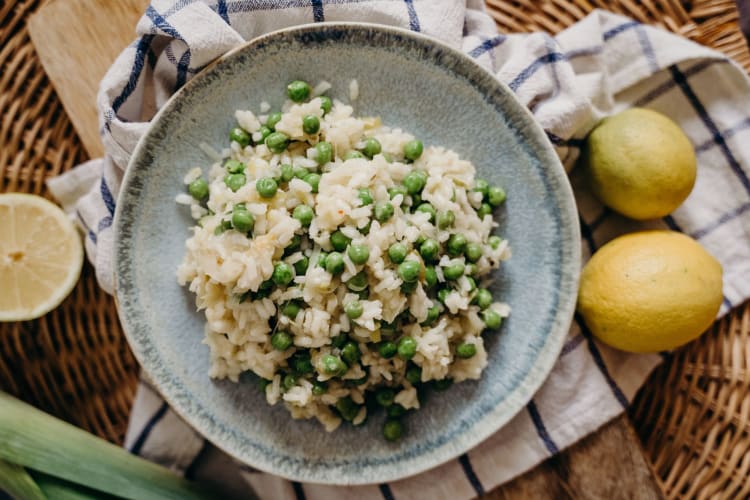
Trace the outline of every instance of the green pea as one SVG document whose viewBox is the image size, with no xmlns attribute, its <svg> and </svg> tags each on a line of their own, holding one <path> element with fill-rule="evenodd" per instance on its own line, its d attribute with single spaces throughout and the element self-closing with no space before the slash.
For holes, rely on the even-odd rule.
<svg viewBox="0 0 750 500">
<path fill-rule="evenodd" d="M 289 255 L 299 250 L 301 246 L 301 236 L 297 234 L 294 234 L 289 244 L 285 249 L 285 254 Z"/>
<path fill-rule="evenodd" d="M 466 279 L 469 284 L 469 292 L 473 292 L 476 288 L 476 283 L 474 279 L 470 276 L 466 276 Z M 468 274 L 468 266 L 466 266 L 466 269 L 465 274 Z"/>
<path fill-rule="evenodd" d="M 479 306 L 481 310 L 487 309 L 492 303 L 493 298 L 489 290 L 485 289 L 479 289 L 476 294 L 472 301 L 474 303 Z"/>
<path fill-rule="evenodd" d="M 418 194 L 412 194 L 414 195 L 410 195 L 411 201 L 411 206 L 412 212 L 416 210 L 417 207 L 421 204 L 422 204 L 422 199 L 420 195 Z"/>
<path fill-rule="evenodd" d="M 264 393 L 266 392 L 266 388 L 271 384 L 271 381 L 263 378 L 259 378 L 258 383 L 258 387 L 260 391 Z"/>
<path fill-rule="evenodd" d="M 243 129 L 239 127 L 235 127 L 230 130 L 229 137 L 231 141 L 237 142 L 243 148 L 249 145 L 251 141 L 251 137 L 249 133 Z"/>
<path fill-rule="evenodd" d="M 283 164 L 280 168 L 280 178 L 282 182 L 290 182 L 294 177 L 294 171 L 292 165 L 287 164 Z"/>
<path fill-rule="evenodd" d="M 316 396 L 319 396 L 326 393 L 328 388 L 326 382 L 320 382 L 322 381 L 313 380 L 312 394 Z"/>
<path fill-rule="evenodd" d="M 393 404 L 396 395 L 395 390 L 391 388 L 384 387 L 377 390 L 375 396 L 376 401 L 380 406 L 387 407 Z"/>
<path fill-rule="evenodd" d="M 316 154 L 315 161 L 320 165 L 324 165 L 332 160 L 332 145 L 328 142 L 323 141 L 315 145 Z"/>
<path fill-rule="evenodd" d="M 235 192 L 245 185 L 246 181 L 246 176 L 240 172 L 236 174 L 228 174 L 224 179 L 226 186 L 230 188 L 234 192 Z"/>
<path fill-rule="evenodd" d="M 317 194 L 321 177 L 318 173 L 309 173 L 304 176 L 303 180 L 307 183 L 312 187 L 312 192 Z"/>
<path fill-rule="evenodd" d="M 449 378 L 443 378 L 445 379 L 437 380 L 433 380 L 432 382 L 432 386 L 435 390 L 442 391 L 447 390 L 452 385 L 453 381 L 453 379 Z"/>
<path fill-rule="evenodd" d="M 368 138 L 365 142 L 365 144 L 362 150 L 363 154 L 369 158 L 373 158 L 373 157 L 381 152 L 382 148 L 380 143 L 377 139 L 373 138 Z"/>
<path fill-rule="evenodd" d="M 389 202 L 380 202 L 375 205 L 374 211 L 375 219 L 382 223 L 388 221 L 394 214 L 394 209 L 393 205 Z"/>
<path fill-rule="evenodd" d="M 292 267 L 288 264 L 284 262 L 279 262 L 274 266 L 274 270 L 272 274 L 272 278 L 275 284 L 279 286 L 286 286 L 293 280 L 294 276 L 294 272 Z"/>
<path fill-rule="evenodd" d="M 408 295 L 412 294 L 416 289 L 419 283 L 415 282 L 405 282 L 401 284 L 400 289 L 403 294 Z"/>
<path fill-rule="evenodd" d="M 299 166 L 295 166 L 294 168 L 293 166 L 293 173 L 294 177 L 301 179 L 302 179 L 310 173 L 308 169 L 304 167 Z"/>
<path fill-rule="evenodd" d="M 303 123 L 302 127 L 304 132 L 309 135 L 317 134 L 320 128 L 320 121 L 318 117 L 314 115 L 308 115 L 303 118 Z"/>
<path fill-rule="evenodd" d="M 456 348 L 455 354 L 458 358 L 467 359 L 472 357 L 477 353 L 476 345 L 468 343 L 460 343 Z"/>
<path fill-rule="evenodd" d="M 456 280 L 463 276 L 465 269 L 465 265 L 460 263 L 452 264 L 448 266 L 443 268 L 443 274 L 447 280 Z"/>
<path fill-rule="evenodd" d="M 397 243 L 391 244 L 388 250 L 388 254 L 389 258 L 393 263 L 398 264 L 402 263 L 405 259 L 408 252 L 407 246 L 402 243 Z"/>
<path fill-rule="evenodd" d="M 482 257 L 483 251 L 481 245 L 474 243 L 467 243 L 466 247 L 464 252 L 467 260 L 473 263 L 477 261 Z"/>
<path fill-rule="evenodd" d="M 380 320 L 380 332 L 382 337 L 386 338 L 390 338 L 394 336 L 397 328 L 396 321 L 389 323 Z"/>
<path fill-rule="evenodd" d="M 438 291 L 437 296 L 439 301 L 444 304 L 447 297 L 451 290 L 447 288 L 443 288 Z"/>
<path fill-rule="evenodd" d="M 278 188 L 278 184 L 273 178 L 269 177 L 263 177 L 256 180 L 256 189 L 259 195 L 264 198 L 272 198 L 276 193 Z"/>
<path fill-rule="evenodd" d="M 498 236 L 494 235 L 493 235 L 488 238 L 488 243 L 493 249 L 497 250 L 502 242 L 502 238 Z"/>
<path fill-rule="evenodd" d="M 415 282 L 419 278 L 420 264 L 417 260 L 406 260 L 400 264 L 398 268 L 398 274 L 401 279 L 405 282 L 410 283 Z"/>
<path fill-rule="evenodd" d="M 281 132 L 273 132 L 265 138 L 265 144 L 269 150 L 275 153 L 281 153 L 285 151 L 288 145 L 289 141 L 289 137 L 285 134 Z"/>
<path fill-rule="evenodd" d="M 358 346 L 355 342 L 349 341 L 341 348 L 341 356 L 346 363 L 350 366 L 352 366 L 360 360 L 361 354 L 360 350 Z"/>
<path fill-rule="evenodd" d="M 404 155 L 406 159 L 413 161 L 417 159 L 422 155 L 423 151 L 423 145 L 421 141 L 417 140 L 413 140 L 408 142 L 404 146 Z"/>
<path fill-rule="evenodd" d="M 262 143 L 267 139 L 267 138 L 273 131 L 272 129 L 265 125 L 264 125 L 260 127 L 259 132 L 261 136 L 261 140 L 257 142 Z"/>
<path fill-rule="evenodd" d="M 347 154 L 346 153 L 345 160 L 356 159 L 362 159 L 366 157 L 360 152 L 355 150 L 351 150 Z"/>
<path fill-rule="evenodd" d="M 398 343 L 398 353 L 399 357 L 405 360 L 409 360 L 414 357 L 417 351 L 417 344 L 416 340 L 409 336 L 405 336 L 400 339 Z"/>
<path fill-rule="evenodd" d="M 386 359 L 390 359 L 396 355 L 398 351 L 398 346 L 394 342 L 386 340 L 380 343 L 378 347 L 378 351 L 381 356 Z"/>
<path fill-rule="evenodd" d="M 343 272 L 345 266 L 343 257 L 340 253 L 336 252 L 332 252 L 326 257 L 325 266 L 326 271 L 333 275 L 337 275 Z"/>
<path fill-rule="evenodd" d="M 492 207 L 487 203 L 482 203 L 480 207 L 477 211 L 477 214 L 480 219 L 484 219 L 485 216 L 493 214 L 492 213 Z"/>
<path fill-rule="evenodd" d="M 305 351 L 300 353 L 299 352 L 294 355 L 292 359 L 292 366 L 294 371 L 302 375 L 314 372 L 314 368 L 312 364 L 310 355 Z"/>
<path fill-rule="evenodd" d="M 333 375 L 340 375 L 346 372 L 347 367 L 343 361 L 339 358 L 332 355 L 328 354 L 323 356 L 322 360 L 323 370 L 326 374 Z"/>
<path fill-rule="evenodd" d="M 347 316 L 351 319 L 356 319 L 362 316 L 363 312 L 363 306 L 360 301 L 355 300 L 346 304 L 344 308 Z"/>
<path fill-rule="evenodd" d="M 332 346 L 339 349 L 343 348 L 343 347 L 348 341 L 348 337 L 344 334 L 340 334 L 332 339 L 331 342 Z"/>
<path fill-rule="evenodd" d="M 437 257 L 439 252 L 440 246 L 436 240 L 432 239 L 426 239 L 420 246 L 420 254 L 426 262 L 430 262 L 434 261 Z"/>
<path fill-rule="evenodd" d="M 191 196 L 195 199 L 200 201 L 207 197 L 209 193 L 208 183 L 202 178 L 197 178 L 191 182 L 188 186 L 188 191 Z"/>
<path fill-rule="evenodd" d="M 344 420 L 348 421 L 352 421 L 356 416 L 359 411 L 359 407 L 350 397 L 346 397 L 338 400 L 335 406 L 340 415 Z"/>
<path fill-rule="evenodd" d="M 309 266 L 309 259 L 307 256 L 303 256 L 301 259 L 294 263 L 293 267 L 296 275 L 303 275 L 306 273 Z"/>
<path fill-rule="evenodd" d="M 406 187 L 402 186 L 396 186 L 392 187 L 387 189 L 387 190 L 389 194 L 389 198 L 392 200 L 398 195 L 402 195 L 402 204 L 405 199 L 407 194 L 407 190 Z"/>
<path fill-rule="evenodd" d="M 239 173 L 243 173 L 245 169 L 245 164 L 237 160 L 233 159 L 228 159 L 224 165 L 228 173 L 233 173 L 231 174 Z"/>
<path fill-rule="evenodd" d="M 325 116 L 332 108 L 332 104 L 333 106 L 332 100 L 327 96 L 320 96 L 321 102 L 321 108 L 323 111 Z"/>
<path fill-rule="evenodd" d="M 363 245 L 350 245 L 346 252 L 353 263 L 359 265 L 364 264 L 368 261 L 369 257 L 369 250 L 367 246 Z"/>
<path fill-rule="evenodd" d="M 283 351 L 291 347 L 293 340 L 291 336 L 288 332 L 284 331 L 277 331 L 272 335 L 271 340 L 272 347 L 277 350 Z"/>
<path fill-rule="evenodd" d="M 398 404 L 393 404 L 388 406 L 386 410 L 387 416 L 393 418 L 397 418 L 401 417 L 406 413 L 406 409 L 402 406 Z"/>
<path fill-rule="evenodd" d="M 428 326 L 433 324 L 438 318 L 440 313 L 440 309 L 438 305 L 434 305 L 428 308 L 427 316 L 425 320 L 422 324 L 424 326 Z"/>
<path fill-rule="evenodd" d="M 349 279 L 346 284 L 348 289 L 355 292 L 360 292 L 366 289 L 368 285 L 368 280 L 366 272 L 362 271 Z"/>
<path fill-rule="evenodd" d="M 362 202 L 362 206 L 366 206 L 372 204 L 373 200 L 371 192 L 368 188 L 360 188 L 358 191 L 358 197 Z"/>
<path fill-rule="evenodd" d="M 281 311 L 283 315 L 293 319 L 295 318 L 301 309 L 300 305 L 294 301 L 290 301 L 283 305 Z"/>
<path fill-rule="evenodd" d="M 253 229 L 255 220 L 253 215 L 249 213 L 246 209 L 238 209 L 236 206 L 232 213 L 231 223 L 233 228 L 238 231 L 243 233 L 247 233 Z"/>
<path fill-rule="evenodd" d="M 293 218 L 297 219 L 305 227 L 310 225 L 313 219 L 314 215 L 313 209 L 309 205 L 302 204 L 295 207 L 293 211 Z"/>
<path fill-rule="evenodd" d="M 350 386 L 358 386 L 363 384 L 366 383 L 369 378 L 369 374 L 364 376 L 357 379 L 348 379 L 345 381 L 345 385 Z"/>
<path fill-rule="evenodd" d="M 398 441 L 401 437 L 403 432 L 403 428 L 402 424 L 399 420 L 395 419 L 388 419 L 385 423 L 383 429 L 383 434 L 385 439 L 392 442 Z"/>
<path fill-rule="evenodd" d="M 506 194 L 502 187 L 497 186 L 493 186 L 488 189 L 487 200 L 491 206 L 496 207 L 502 204 L 506 198 Z"/>
<path fill-rule="evenodd" d="M 270 114 L 267 119 L 265 125 L 272 130 L 275 130 L 275 125 L 282 119 L 282 115 L 279 111 L 274 113 Z"/>
<path fill-rule="evenodd" d="M 335 232 L 331 234 L 330 240 L 333 247 L 336 251 L 340 252 L 344 251 L 351 242 L 351 239 L 344 235 L 340 230 L 336 230 Z"/>
<path fill-rule="evenodd" d="M 285 375 L 282 381 L 282 387 L 287 391 L 291 389 L 295 386 L 297 381 L 296 377 L 292 374 L 289 374 Z"/>
<path fill-rule="evenodd" d="M 428 288 L 433 287 L 437 282 L 437 274 L 433 266 L 425 266 L 425 283 Z"/>
<path fill-rule="evenodd" d="M 496 329 L 500 327 L 502 322 L 502 317 L 495 311 L 487 309 L 482 312 L 482 319 L 488 329 Z"/>
<path fill-rule="evenodd" d="M 456 233 L 451 235 L 447 242 L 446 248 L 449 255 L 453 257 L 457 257 L 463 254 L 466 247 L 468 243 L 466 237 L 458 233 Z"/>
<path fill-rule="evenodd" d="M 423 203 L 417 207 L 417 211 L 426 213 L 430 214 L 430 218 L 429 219 L 431 223 L 435 220 L 436 214 L 435 208 L 429 203 Z"/>
<path fill-rule="evenodd" d="M 311 92 L 311 88 L 307 82 L 299 80 L 295 80 L 287 85 L 287 95 L 292 101 L 297 103 L 302 102 L 308 99 Z"/>
<path fill-rule="evenodd" d="M 382 155 L 386 161 L 386 162 L 390 164 L 394 162 L 392 154 L 387 152 L 383 152 Z"/>
<path fill-rule="evenodd" d="M 421 381 L 422 371 L 421 367 L 417 366 L 412 366 L 407 369 L 405 376 L 408 381 L 413 385 L 415 385 Z"/>
<path fill-rule="evenodd" d="M 318 266 L 324 268 L 326 267 L 327 260 L 328 254 L 322 251 L 319 255 L 317 263 Z"/>
<path fill-rule="evenodd" d="M 453 226 L 455 222 L 455 215 L 453 211 L 449 210 L 445 211 L 441 211 L 437 216 L 437 224 L 440 229 L 446 229 Z"/>
<path fill-rule="evenodd" d="M 404 178 L 402 182 L 406 189 L 409 194 L 416 194 L 422 191 L 426 183 L 426 180 L 424 176 L 416 171 L 412 171 Z"/>
<path fill-rule="evenodd" d="M 488 195 L 489 185 L 487 181 L 483 179 L 480 178 L 475 180 L 473 191 L 482 193 L 483 197 L 485 197 Z"/>
</svg>

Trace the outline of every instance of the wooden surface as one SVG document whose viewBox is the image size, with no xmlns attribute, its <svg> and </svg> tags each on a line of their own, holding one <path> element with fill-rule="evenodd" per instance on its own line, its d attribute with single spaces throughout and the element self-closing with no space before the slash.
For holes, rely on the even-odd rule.
<svg viewBox="0 0 750 500">
<path fill-rule="evenodd" d="M 135 25 L 148 4 L 148 0 L 56 0 L 46 5 L 28 20 L 28 28 L 30 36 L 46 72 L 56 91 L 86 150 L 91 157 L 103 156 L 103 149 L 98 130 L 98 117 L 95 99 L 99 84 L 107 69 L 122 50 L 136 38 Z"/>
<path fill-rule="evenodd" d="M 99 138 L 95 98 L 101 78 L 118 53 L 133 40 L 135 24 L 141 10 L 148 2 L 144 0 L 122 0 L 115 2 L 104 0 L 56 0 L 37 11 L 28 24 L 31 37 L 44 67 L 87 150 L 92 157 L 101 156 L 102 148 Z M 643 456 L 638 439 L 626 416 L 622 416 L 570 449 L 547 461 L 528 473 L 486 495 L 487 499 L 524 498 L 545 499 L 584 498 L 632 498 L 645 499 L 660 498 L 659 489 Z M 101 20 L 113 20 L 111 24 Z"/>
</svg>

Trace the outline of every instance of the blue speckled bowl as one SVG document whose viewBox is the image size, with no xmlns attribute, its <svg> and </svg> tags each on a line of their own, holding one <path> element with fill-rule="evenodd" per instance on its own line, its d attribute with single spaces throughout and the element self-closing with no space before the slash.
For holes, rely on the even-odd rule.
<svg viewBox="0 0 750 500">
<path fill-rule="evenodd" d="M 495 432 L 521 410 L 548 375 L 558 355 L 574 309 L 579 269 L 579 234 L 575 204 L 566 175 L 541 128 L 507 88 L 465 56 L 433 40 L 406 31 L 364 24 L 318 24 L 272 33 L 235 50 L 191 80 L 160 112 L 133 155 L 120 195 L 115 218 L 116 246 L 116 287 L 121 321 L 137 358 L 174 409 L 212 442 L 250 466 L 295 480 L 320 483 L 357 484 L 390 481 L 429 469 L 465 452 Z M 486 334 L 490 362 L 480 381 L 457 384 L 445 393 L 431 393 L 423 402 L 423 409 L 407 417 L 407 435 L 397 444 L 388 443 L 381 437 L 382 414 L 358 429 L 347 425 L 328 435 L 316 421 L 294 421 L 282 406 L 268 407 L 250 375 L 235 383 L 208 379 L 209 351 L 202 343 L 204 319 L 195 309 L 193 295 L 177 285 L 175 274 L 191 224 L 186 208 L 174 204 L 175 195 L 185 190 L 181 179 L 190 167 L 211 164 L 198 145 L 204 141 L 218 150 L 224 148 L 236 108 L 257 109 L 263 99 L 277 107 L 284 99 L 285 83 L 298 77 L 314 83 L 324 79 L 334 84 L 330 94 L 348 102 L 349 80 L 357 77 L 361 92 L 355 106 L 358 115 L 380 115 L 385 123 L 406 129 L 427 143 L 447 146 L 475 164 L 481 176 L 507 188 L 507 203 L 498 213 L 501 234 L 510 240 L 514 256 L 497 274 L 493 292 L 512 306 L 512 314 L 499 333 Z"/>
</svg>

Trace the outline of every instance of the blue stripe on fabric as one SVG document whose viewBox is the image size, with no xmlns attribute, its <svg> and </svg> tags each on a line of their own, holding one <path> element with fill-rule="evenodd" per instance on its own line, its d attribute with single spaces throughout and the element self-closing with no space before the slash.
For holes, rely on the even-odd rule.
<svg viewBox="0 0 750 500">
<path fill-rule="evenodd" d="M 468 456 L 465 452 L 464 454 L 459 457 L 459 462 L 461 466 L 467 479 L 471 485 L 477 495 L 481 497 L 486 493 L 478 477 L 475 472 Z"/>
<path fill-rule="evenodd" d="M 564 356 L 575 350 L 579 345 L 583 342 L 584 338 L 581 334 L 576 334 L 572 339 L 565 343 L 561 351 L 560 356 Z"/>
<path fill-rule="evenodd" d="M 628 400 L 616 382 L 612 377 L 596 344 L 591 333 L 580 316 L 576 313 L 575 319 L 581 330 L 581 331 L 587 342 L 589 350 L 595 363 L 604 377 L 614 396 L 624 409 L 627 409 L 628 405 Z"/>
<path fill-rule="evenodd" d="M 203 442 L 198 452 L 193 458 L 189 464 L 185 469 L 183 474 L 186 479 L 190 480 L 194 480 L 197 469 L 198 464 L 209 448 L 209 442 L 205 439 L 203 439 Z"/>
<path fill-rule="evenodd" d="M 731 138 L 736 134 L 750 127 L 750 118 L 746 118 L 746 119 L 735 125 L 723 131 L 722 134 L 725 140 Z M 711 139 L 696 147 L 695 148 L 695 152 L 699 154 L 717 145 L 715 141 Z"/>
<path fill-rule="evenodd" d="M 589 224 L 591 231 L 595 231 L 606 219 L 612 212 L 606 207 L 604 207 L 601 214 Z"/>
<path fill-rule="evenodd" d="M 664 221 L 671 230 L 676 231 L 682 232 L 682 230 L 674 219 L 671 215 L 668 215 L 663 218 Z"/>
<path fill-rule="evenodd" d="M 226 0 L 219 0 L 217 3 L 217 8 L 216 10 L 219 15 L 227 24 L 231 24 L 229 19 Z"/>
<path fill-rule="evenodd" d="M 162 419 L 167 412 L 169 408 L 166 402 L 163 402 L 156 412 L 149 419 L 136 440 L 128 451 L 133 454 L 138 455 L 140 452 L 150 433 L 158 422 Z"/>
<path fill-rule="evenodd" d="M 379 489 L 384 499 L 385 500 L 395 500 L 395 498 L 391 489 L 389 485 L 385 483 L 381 483 L 383 484 L 379 484 Z"/>
<path fill-rule="evenodd" d="M 585 139 L 577 138 L 564 139 L 560 137 L 549 131 L 544 130 L 546 134 L 552 143 L 557 146 L 564 147 L 562 146 L 579 148 L 582 147 L 585 142 Z"/>
<path fill-rule="evenodd" d="M 691 234 L 694 239 L 698 239 L 702 238 L 714 230 L 726 223 L 750 210 L 750 202 L 747 202 L 739 207 L 724 214 L 715 221 Z"/>
<path fill-rule="evenodd" d="M 325 21 L 323 5 L 323 0 L 312 0 L 313 16 L 315 22 L 323 22 Z"/>
<path fill-rule="evenodd" d="M 654 51 L 645 28 L 641 25 L 639 25 L 636 30 L 637 35 L 642 49 L 646 58 L 652 73 L 660 70 L 659 66 L 656 59 L 656 55 Z"/>
<path fill-rule="evenodd" d="M 603 36 L 604 41 L 607 41 L 624 32 L 630 29 L 640 26 L 640 23 L 633 21 L 629 21 L 613 28 L 605 32 Z"/>
<path fill-rule="evenodd" d="M 592 254 L 596 251 L 597 247 L 595 242 L 593 236 L 591 229 L 588 224 L 584 221 L 583 217 L 579 216 L 579 221 L 581 233 L 582 236 L 589 246 L 590 252 Z"/>
<path fill-rule="evenodd" d="M 542 441 L 549 452 L 552 455 L 559 453 L 559 449 L 550 436 L 544 424 L 533 399 L 527 404 L 527 409 L 537 432 Z"/>
<path fill-rule="evenodd" d="M 149 5 L 145 13 L 147 17 L 151 20 L 155 27 L 167 34 L 177 39 L 184 40 L 184 39 L 176 29 L 150 5 Z"/>
<path fill-rule="evenodd" d="M 471 58 L 476 58 L 500 45 L 508 38 L 504 35 L 498 35 L 484 41 L 478 46 L 471 50 L 468 54 Z"/>
<path fill-rule="evenodd" d="M 146 55 L 150 47 L 155 35 L 145 35 L 140 40 L 136 48 L 136 52 L 132 69 L 127 83 L 119 96 L 114 99 L 112 106 L 113 111 L 117 113 L 119 109 L 135 90 L 143 68 Z"/>
<path fill-rule="evenodd" d="M 404 0 L 406 5 L 409 16 L 409 25 L 411 31 L 420 32 L 421 30 L 420 22 L 413 3 L 413 0 Z"/>
<path fill-rule="evenodd" d="M 595 55 L 600 53 L 603 51 L 603 47 L 600 45 L 596 46 L 586 48 L 574 49 L 565 53 L 565 57 L 569 60 L 581 57 Z"/>
<path fill-rule="evenodd" d="M 732 309 L 733 305 L 726 296 L 723 296 L 723 300 L 722 302 L 727 308 L 728 309 Z"/>
<path fill-rule="evenodd" d="M 103 230 L 108 228 L 112 225 L 113 221 L 113 220 L 112 216 L 104 216 L 99 222 L 97 228 L 97 233 L 101 233 Z"/>
<path fill-rule="evenodd" d="M 78 218 L 85 230 L 90 240 L 95 244 L 97 243 L 97 237 L 96 233 L 93 232 L 85 221 L 79 211 L 77 209 L 76 214 Z"/>
<path fill-rule="evenodd" d="M 296 500 L 305 500 L 306 498 L 304 491 L 303 486 L 300 482 L 294 481 L 293 480 L 292 485 Z"/>
<path fill-rule="evenodd" d="M 667 92 L 668 91 L 677 86 L 677 84 L 674 79 L 669 79 L 669 80 L 656 87 L 637 100 L 634 104 L 635 107 L 642 107 L 648 104 Z M 688 68 L 684 73 L 685 77 L 688 78 L 696 74 L 701 72 L 711 66 L 718 63 L 728 63 L 728 59 L 713 59 L 709 60 L 704 60 Z"/>
<path fill-rule="evenodd" d="M 531 64 L 522 71 L 509 85 L 509 86 L 514 92 L 538 70 L 546 64 L 553 64 L 565 60 L 564 54 L 557 52 L 552 52 L 539 57 Z"/>
<path fill-rule="evenodd" d="M 106 182 L 104 177 L 102 176 L 100 180 L 100 193 L 102 200 L 110 215 L 114 215 L 115 209 L 116 207 L 114 198 Z"/>
<path fill-rule="evenodd" d="M 750 181 L 737 160 L 732 153 L 725 141 L 718 128 L 697 96 L 690 85 L 685 75 L 678 69 L 676 65 L 671 65 L 669 69 L 674 79 L 704 124 L 711 134 L 731 168 L 742 184 L 748 194 L 750 194 Z"/>
<path fill-rule="evenodd" d="M 191 57 L 191 53 L 188 48 L 182 55 L 177 66 L 177 76 L 175 86 L 175 91 L 182 87 L 185 83 L 187 78 L 187 74 L 189 69 L 189 65 Z"/>
</svg>

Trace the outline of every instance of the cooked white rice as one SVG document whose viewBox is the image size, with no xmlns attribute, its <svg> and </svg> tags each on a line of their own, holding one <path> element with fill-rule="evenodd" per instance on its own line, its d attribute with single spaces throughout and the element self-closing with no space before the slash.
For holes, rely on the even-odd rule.
<svg viewBox="0 0 750 500">
<path fill-rule="evenodd" d="M 273 153 L 263 142 L 261 125 L 267 117 L 237 109 L 235 119 L 257 144 L 244 147 L 233 141 L 223 152 L 223 159 L 205 168 L 210 194 L 204 204 L 187 195 L 179 195 L 177 202 L 190 204 L 192 217 L 199 220 L 186 244 L 187 252 L 177 272 L 180 284 L 189 286 L 206 318 L 204 343 L 210 348 L 210 377 L 234 380 L 248 370 L 268 381 L 264 390 L 269 404 L 283 403 L 295 418 L 316 418 L 331 432 L 342 422 L 335 405 L 347 397 L 357 410 L 347 418 L 357 426 L 368 416 L 364 398 L 383 387 L 394 388 L 395 403 L 408 410 L 420 408 L 417 387 L 405 377 L 408 367 L 421 368 L 421 383 L 449 378 L 456 382 L 479 378 L 488 361 L 481 333 L 486 328 L 479 305 L 475 305 L 476 284 L 487 285 L 487 274 L 511 256 L 507 241 L 489 245 L 491 231 L 497 226 L 491 215 L 477 216 L 484 195 L 471 189 L 475 184 L 475 166 L 444 147 L 428 146 L 412 164 L 404 158 L 404 147 L 415 138 L 409 133 L 382 125 L 379 118 L 355 118 L 352 107 L 334 99 L 332 109 L 324 114 L 318 94 L 327 91 L 330 85 L 321 81 L 307 103 L 284 103 L 282 117 L 274 129 L 290 137 L 290 146 L 281 153 Z M 370 252 L 365 264 L 355 264 L 344 251 L 344 272 L 335 276 L 317 264 L 321 253 L 332 251 L 331 234 L 337 230 Z M 440 229 L 428 213 L 413 209 L 417 199 L 398 193 L 391 200 L 388 189 L 398 185 L 415 169 L 427 174 L 420 202 L 431 204 L 438 213 L 452 211 L 456 218 L 452 227 Z M 445 248 L 452 233 L 459 233 L 482 248 L 472 276 L 447 281 L 444 268 L 451 265 L 469 265 L 465 256 L 445 256 Z M 273 198 L 262 198 L 256 188 L 256 178 L 281 178 L 283 164 L 321 174 L 317 193 L 300 177 L 281 183 Z M 397 241 L 408 246 L 407 259 L 420 262 L 420 277 L 411 293 L 402 292 L 404 282 L 388 256 L 388 248 Z M 360 359 L 340 374 L 325 373 L 326 355 L 341 356 L 333 338 L 345 334 L 359 347 Z M 378 343 L 388 338 L 387 324 L 401 317 L 393 342 L 410 335 L 416 342 L 416 354 L 408 361 L 397 355 L 387 359 L 380 354 Z M 268 284 L 277 263 L 298 264 L 306 258 L 310 262 L 306 270 L 286 286 L 276 286 L 267 294 L 258 291 Z M 440 260 L 434 263 L 438 285 L 429 290 L 425 283 L 425 265 L 418 248 L 418 240 L 432 238 L 440 244 Z M 241 203 L 254 218 L 254 228 L 247 234 L 227 228 L 234 207 Z M 243 163 L 247 182 L 234 193 L 225 182 L 225 162 L 232 159 Z M 377 138 L 383 150 L 372 157 L 345 159 L 348 152 L 364 147 L 366 138 Z M 307 353 L 314 371 L 284 379 L 292 370 L 295 353 Z M 314 208 L 315 217 L 307 229 L 291 215 L 294 208 L 302 203 Z M 283 330 L 290 334 L 294 345 L 282 351 L 272 347 L 271 334 Z M 362 298 L 346 286 L 350 279 L 364 270 L 368 286 Z M 319 167 L 314 146 L 320 141 L 332 144 L 332 160 Z M 373 206 L 390 201 L 395 215 L 383 222 L 374 219 Z M 303 133 L 302 118 L 310 114 L 320 118 L 320 133 L 312 135 Z M 362 306 L 361 316 L 350 320 L 343 306 L 358 299 Z M 303 306 L 293 318 L 281 314 L 281 306 L 293 300 Z M 455 355 L 458 344 L 473 344 L 476 353 L 466 359 Z M 511 312 L 506 304 L 494 301 L 487 309 L 505 318 Z M 441 314 L 432 324 L 422 327 L 431 306 L 438 306 Z M 360 188 L 369 188 L 374 202 L 364 206 L 357 193 Z M 184 177 L 186 185 L 202 177 L 201 168 L 190 169 Z M 356 99 L 360 89 L 355 80 L 349 87 L 350 99 Z M 287 251 L 295 236 L 303 236 L 298 250 Z M 435 297 L 437 288 L 450 287 L 442 302 Z M 315 393 L 314 384 L 327 383 L 327 391 Z M 261 102 L 260 112 L 267 113 L 271 107 Z"/>
</svg>

